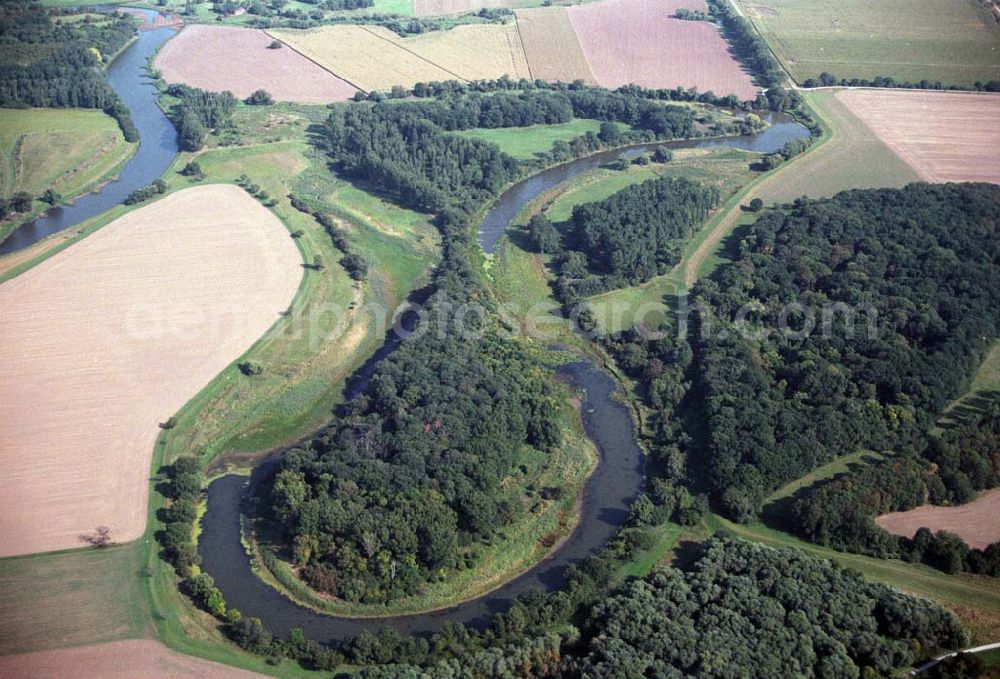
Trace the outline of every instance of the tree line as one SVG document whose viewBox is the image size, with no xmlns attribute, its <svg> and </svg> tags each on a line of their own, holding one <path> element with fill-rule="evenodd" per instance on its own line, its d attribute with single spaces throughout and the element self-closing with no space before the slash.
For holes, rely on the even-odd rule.
<svg viewBox="0 0 1000 679">
<path fill-rule="evenodd" d="M 932 435 L 924 448 L 899 450 L 887 459 L 871 465 L 857 466 L 847 473 L 813 485 L 784 503 L 784 511 L 777 512 L 786 528 L 811 541 L 841 550 L 888 558 L 903 558 L 909 561 L 922 562 L 950 573 L 965 571 L 1000 577 L 1000 541 L 984 549 L 971 549 L 959 536 L 943 531 L 936 534 L 923 527 L 913 538 L 891 535 L 874 523 L 874 517 L 891 512 L 905 511 L 924 504 L 957 505 L 973 501 L 977 492 L 1000 485 L 1000 406 L 994 404 L 990 410 L 958 426 Z"/>
<path fill-rule="evenodd" d="M 127 142 L 137 142 L 139 137 L 126 106 L 104 80 L 103 59 L 120 51 L 135 34 L 137 20 L 123 13 L 116 13 L 101 21 L 54 22 L 49 12 L 36 0 L 14 0 L 0 4 L 0 43 L 4 46 L 0 53 L 0 107 L 15 108 L 37 107 L 101 109 L 117 121 Z"/>
<path fill-rule="evenodd" d="M 899 81 L 890 76 L 877 76 L 871 79 L 859 78 L 839 78 L 828 72 L 823 72 L 816 78 L 810 78 L 803 81 L 803 86 L 809 88 L 839 86 L 918 89 L 962 91 L 967 90 L 986 92 L 1000 92 L 1000 80 L 977 81 L 971 86 L 943 83 L 939 80 Z"/>
</svg>

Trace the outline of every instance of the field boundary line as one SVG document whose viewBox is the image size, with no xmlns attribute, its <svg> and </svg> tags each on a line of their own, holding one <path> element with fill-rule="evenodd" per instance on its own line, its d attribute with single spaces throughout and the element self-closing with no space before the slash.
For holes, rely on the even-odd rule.
<svg viewBox="0 0 1000 679">
<path fill-rule="evenodd" d="M 514 26 L 521 52 L 524 57 L 526 68 L 528 72 L 528 77 L 533 80 L 534 76 L 531 70 L 530 61 L 528 60 L 526 51 L 525 51 L 523 38 L 520 31 L 520 21 L 515 12 Z"/>
<path fill-rule="evenodd" d="M 361 29 L 374 37 L 387 43 L 447 73 L 464 82 L 470 82 L 469 80 L 446 68 L 417 53 L 400 43 L 394 42 L 383 36 L 379 35 L 365 26 L 360 26 Z"/>
<path fill-rule="evenodd" d="M 341 75 L 338 74 L 312 57 L 295 47 L 290 43 L 282 40 L 265 29 L 264 33 L 269 37 L 280 42 L 285 46 L 317 66 L 366 95 L 370 92 L 364 89 L 354 82 Z"/>
</svg>

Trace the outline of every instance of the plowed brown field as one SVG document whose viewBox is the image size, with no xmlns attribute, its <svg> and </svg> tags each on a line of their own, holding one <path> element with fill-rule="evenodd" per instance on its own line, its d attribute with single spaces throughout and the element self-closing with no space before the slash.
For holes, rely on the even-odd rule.
<svg viewBox="0 0 1000 679">
<path fill-rule="evenodd" d="M 158 427 L 267 331 L 293 299 L 303 272 L 300 254 L 281 221 L 242 190 L 230 185 L 207 185 L 183 190 L 126 215 L 0 287 L 0 468 L 0 557 L 82 546 L 81 536 L 107 525 L 115 542 L 138 538 L 145 528 L 151 457 Z"/>
<path fill-rule="evenodd" d="M 690 0 L 604 0 L 596 3 L 569 7 L 568 13 L 590 67 L 599 85 L 613 89 L 630 83 L 652 88 L 695 87 L 702 92 L 711 91 L 718 95 L 735 94 L 744 99 L 755 99 L 757 90 L 749 75 L 730 54 L 729 47 L 716 26 L 708 22 L 679 20 L 672 17 L 678 8 L 706 9 L 703 2 Z"/>
<path fill-rule="evenodd" d="M 276 100 L 306 103 L 324 103 L 349 99 L 356 92 L 354 87 L 286 46 L 279 49 L 268 49 L 273 39 L 261 30 L 225 26 L 189 25 L 165 44 L 154 60 L 154 65 L 167 83 L 181 83 L 211 91 L 230 91 L 242 99 L 258 89 L 266 89 Z"/>
<path fill-rule="evenodd" d="M 1000 183 L 1000 101 L 1000 95 L 944 92 L 925 92 L 874 89 L 870 90 L 849 90 L 838 93 L 838 98 L 881 139 L 924 179 L 931 182 L 962 181 L 980 181 Z"/>
<path fill-rule="evenodd" d="M 994 542 L 1000 540 L 1000 488 L 979 494 L 976 500 L 968 504 L 952 507 L 945 507 L 926 505 L 904 512 L 896 512 L 877 517 L 876 522 L 879 526 L 893 534 L 909 537 L 913 536 L 919 528 L 926 527 L 935 532 L 943 530 L 957 534 L 972 547 L 981 549 Z"/>
<path fill-rule="evenodd" d="M 516 11 L 517 27 L 532 78 L 550 81 L 572 82 L 576 80 L 582 80 L 589 84 L 597 84 L 565 7 L 546 7 L 520 10 Z"/>
<path fill-rule="evenodd" d="M 58 679 L 69 677 L 80 679 L 133 679 L 139 677 L 162 679 L 252 679 L 261 675 L 174 652 L 157 641 L 136 639 L 82 647 L 37 652 L 0 657 L 0 676 L 13 678 Z"/>
</svg>

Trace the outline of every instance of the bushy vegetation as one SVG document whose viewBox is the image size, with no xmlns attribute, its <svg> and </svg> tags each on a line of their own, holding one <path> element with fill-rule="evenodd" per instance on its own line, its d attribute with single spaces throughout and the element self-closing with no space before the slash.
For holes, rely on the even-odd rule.
<svg viewBox="0 0 1000 679">
<path fill-rule="evenodd" d="M 189 577 L 200 562 L 200 557 L 192 539 L 194 526 L 197 516 L 197 504 L 201 497 L 204 479 L 197 459 L 192 457 L 181 457 L 166 469 L 165 495 L 172 500 L 170 505 L 161 511 L 160 519 L 165 523 L 163 530 L 158 533 L 157 537 L 164 550 L 164 556 L 172 564 L 183 579 Z"/>
<path fill-rule="evenodd" d="M 1000 297 L 1000 271 L 996 269 L 997 243 L 991 235 L 1000 217 L 1000 188 L 986 184 L 942 185 L 913 184 L 901 190 L 846 191 L 829 200 L 805 201 L 761 216 L 741 241 L 736 261 L 693 292 L 706 309 L 701 324 L 714 323 L 697 344 L 697 382 L 701 395 L 700 415 L 707 428 L 704 455 L 706 475 L 725 512 L 740 521 L 752 518 L 766 494 L 834 458 L 863 449 L 886 450 L 920 441 L 949 400 L 962 392 L 997 334 L 996 300 Z M 789 304 L 808 305 L 814 315 L 812 332 L 799 332 L 810 323 L 803 310 Z"/>
<path fill-rule="evenodd" d="M 185 151 L 197 151 L 203 146 L 207 135 L 210 131 L 222 129 L 230 124 L 237 102 L 236 98 L 230 91 L 210 92 L 180 84 L 175 84 L 168 87 L 167 94 L 179 100 L 171 109 L 171 118 L 177 130 L 179 147 Z"/>
<path fill-rule="evenodd" d="M 124 14 L 115 14 L 104 20 L 86 20 L 70 22 L 54 22 L 45 8 L 36 0 L 11 0 L 0 4 L 0 107 L 94 108 L 103 110 L 118 121 L 127 142 L 138 142 L 139 135 L 124 104 L 105 81 L 102 69 L 105 58 L 112 56 L 122 49 L 136 32 L 136 19 Z"/>
<path fill-rule="evenodd" d="M 158 179 L 143 188 L 132 191 L 122 202 L 126 205 L 132 205 L 144 202 L 164 193 L 168 187 L 163 180 Z"/>
</svg>

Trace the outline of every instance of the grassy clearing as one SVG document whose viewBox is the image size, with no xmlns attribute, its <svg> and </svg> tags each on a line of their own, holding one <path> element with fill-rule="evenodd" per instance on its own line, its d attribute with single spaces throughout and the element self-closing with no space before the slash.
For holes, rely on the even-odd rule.
<svg viewBox="0 0 1000 679">
<path fill-rule="evenodd" d="M 575 119 L 567 123 L 554 125 L 538 125 L 521 128 L 476 129 L 457 132 L 461 136 L 483 140 L 496 144 L 506 153 L 517 159 L 533 159 L 538 154 L 551 150 L 556 142 L 561 141 L 568 142 L 589 132 L 597 133 L 601 127 L 598 121 L 587 119 Z"/>
<path fill-rule="evenodd" d="M 145 575 L 139 565 L 143 545 L 141 541 L 100 550 L 90 549 L 0 559 L 0 588 L 4 603 L 0 608 L 0 655 L 74 645 L 148 636 L 152 633 L 149 611 L 141 586 Z"/>
<path fill-rule="evenodd" d="M 387 605 L 366 605 L 324 598 L 307 588 L 296 577 L 290 564 L 282 562 L 271 578 L 264 574 L 265 580 L 294 599 L 316 610 L 341 615 L 387 616 L 446 608 L 483 595 L 520 574 L 545 557 L 557 542 L 570 533 L 576 521 L 575 501 L 598 460 L 596 448 L 584 432 L 578 413 L 567 400 L 562 409 L 564 445 L 553 453 L 540 452 L 526 447 L 518 464 L 524 468 L 510 478 L 510 498 L 516 501 L 523 498 L 529 511 L 521 521 L 505 529 L 502 536 L 490 545 L 480 548 L 477 567 L 450 574 L 446 581 L 430 583 L 419 596 Z M 559 500 L 545 500 L 539 494 L 543 488 L 560 487 L 563 491 Z"/>
<path fill-rule="evenodd" d="M 0 197 L 7 197 L 24 190 L 36 198 L 51 188 L 68 200 L 92 189 L 115 176 L 137 148 L 137 144 L 126 142 L 115 120 L 98 110 L 71 109 L 1 109 L 0 114 Z M 0 237 L 6 236 L 14 224 L 0 225 Z M 36 212 L 49 206 L 36 201 Z"/>
<path fill-rule="evenodd" d="M 668 522 L 650 529 L 654 539 L 653 545 L 648 549 L 637 552 L 627 564 L 621 569 L 621 577 L 626 578 L 632 577 L 639 578 L 646 577 L 655 567 L 663 563 L 671 553 L 684 531 L 683 526 Z"/>
<path fill-rule="evenodd" d="M 971 85 L 975 82 L 997 79 L 1000 71 L 996 50 L 1000 49 L 1000 29 L 989 15 L 989 10 L 970 0 L 843 0 L 833 3 L 822 0 L 736 0 L 798 83 L 827 71 L 839 78 L 871 78 L 887 75 L 902 81 L 939 80 L 947 84 Z"/>
</svg>

